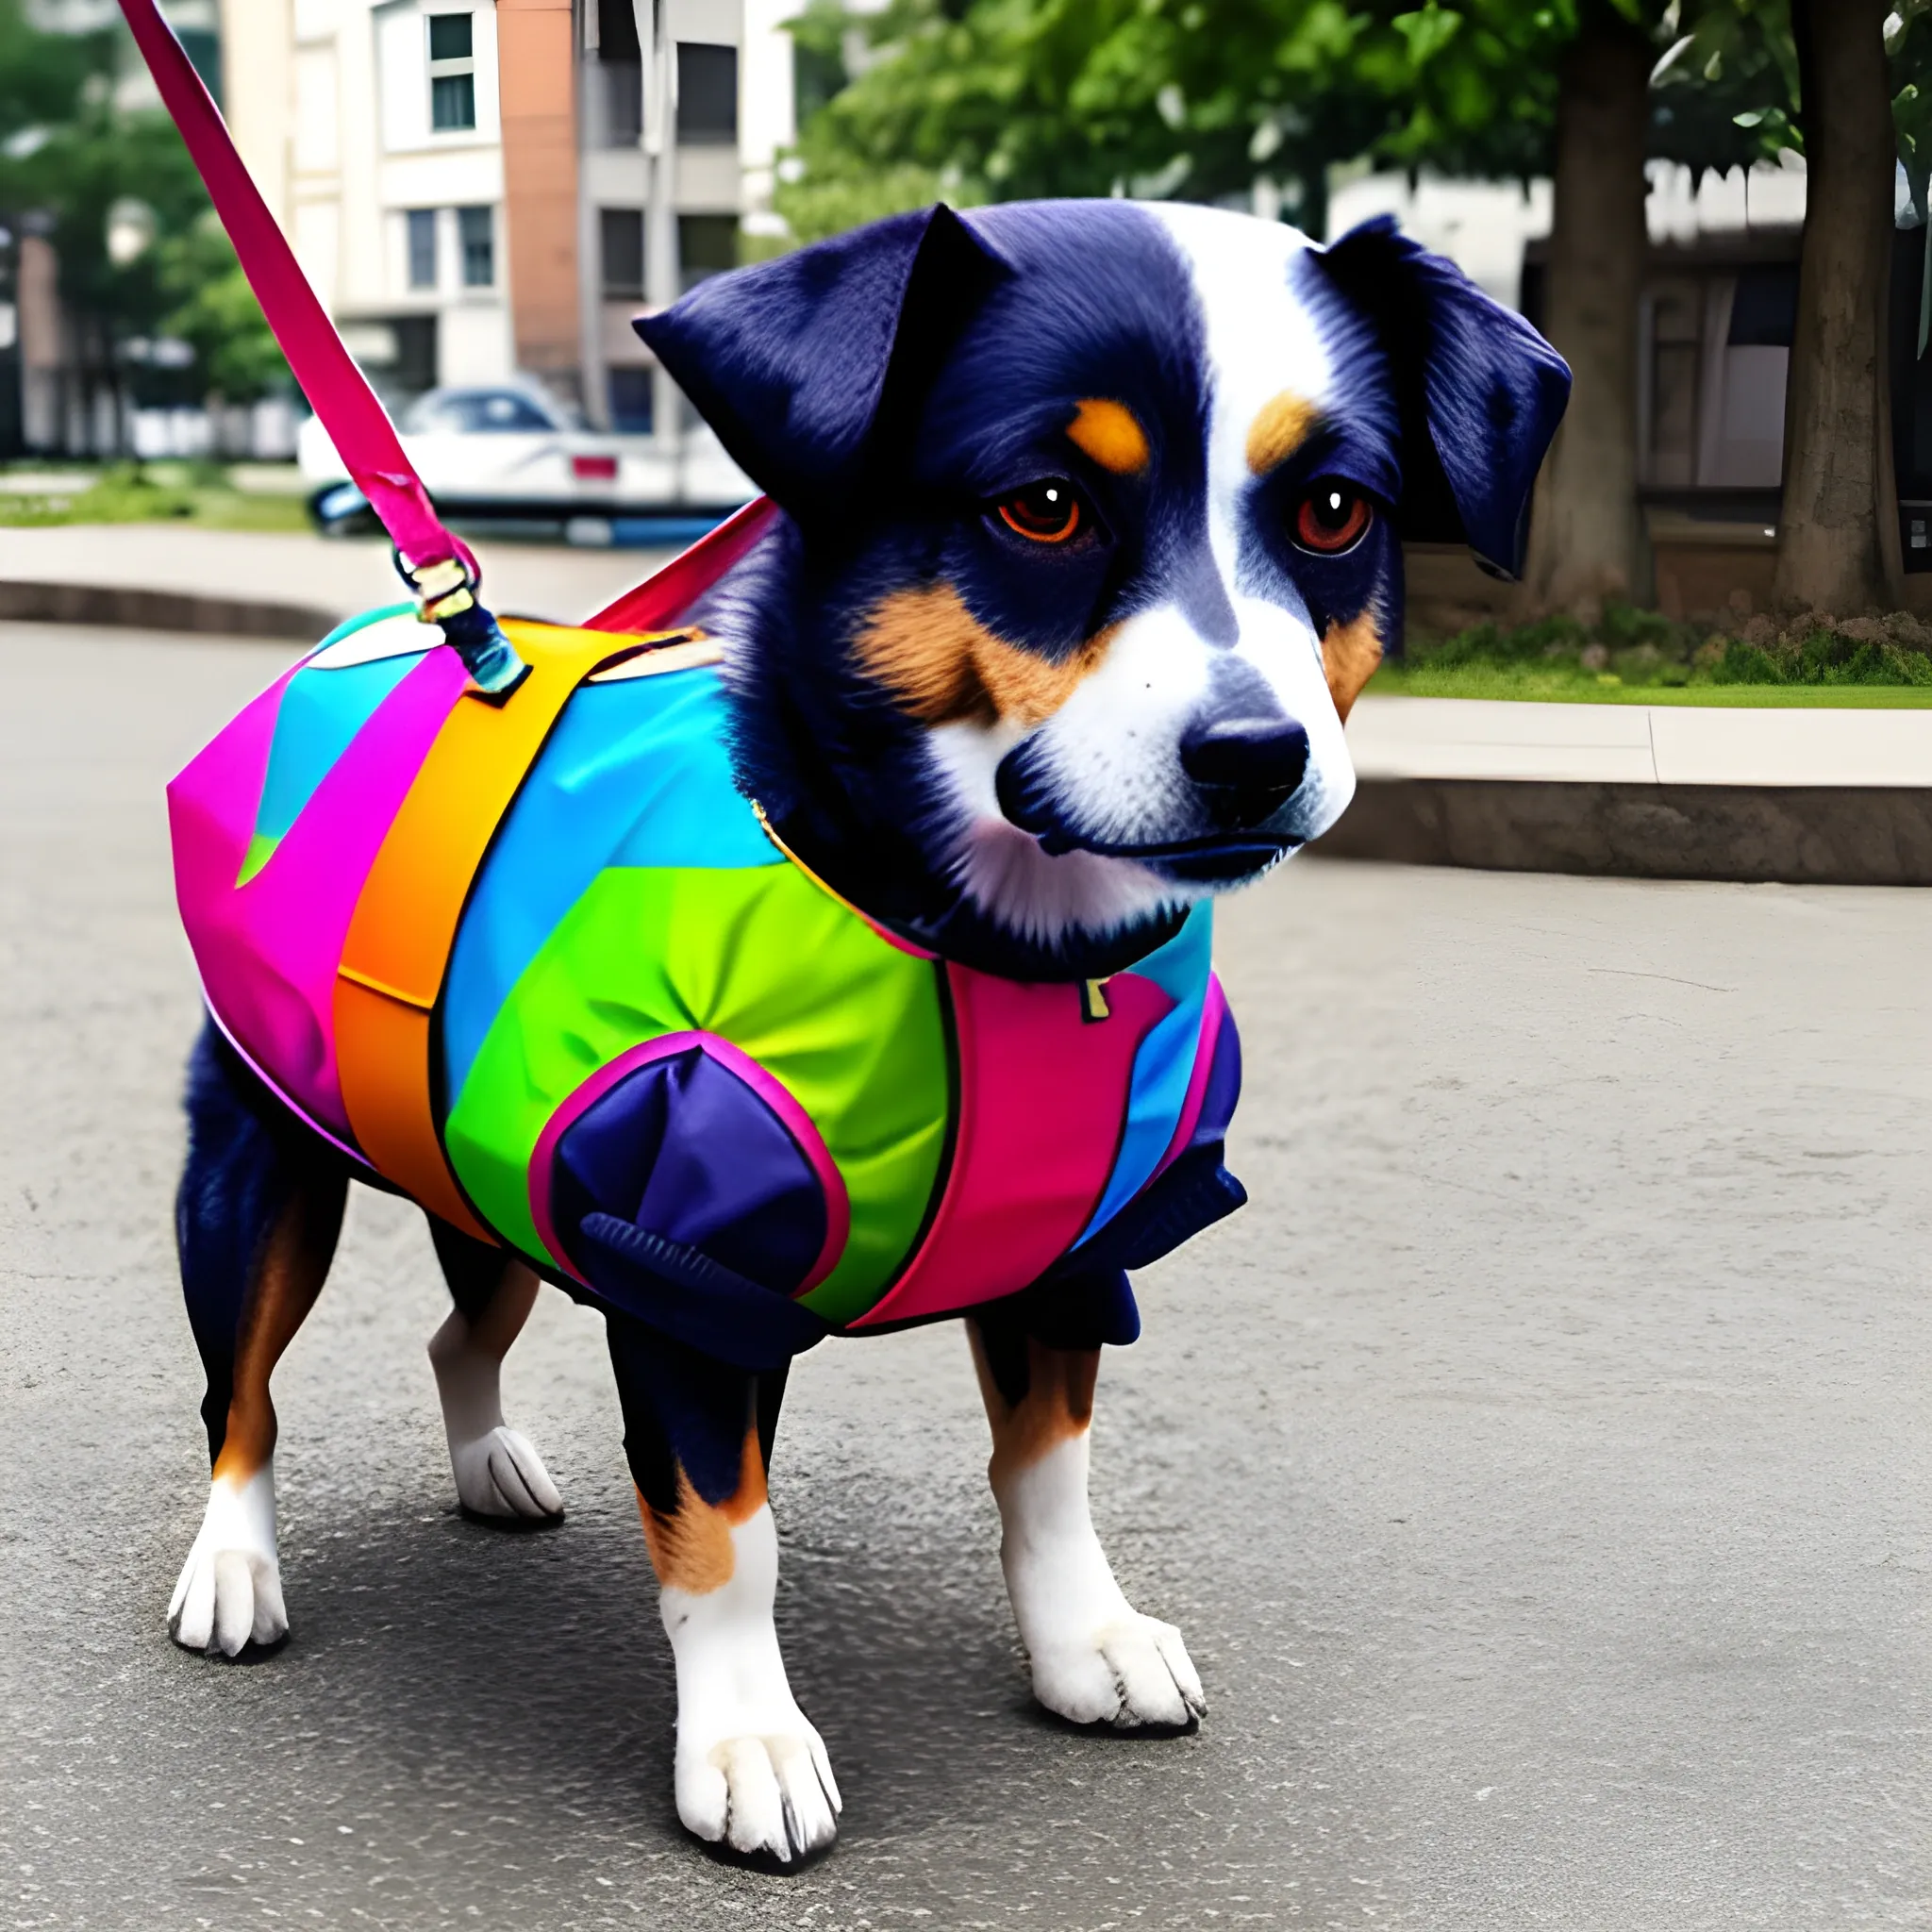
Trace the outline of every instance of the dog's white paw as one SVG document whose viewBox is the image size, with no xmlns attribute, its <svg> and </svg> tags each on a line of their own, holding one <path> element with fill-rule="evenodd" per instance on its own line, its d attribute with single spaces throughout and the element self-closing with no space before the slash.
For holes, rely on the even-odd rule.
<svg viewBox="0 0 1932 1932">
<path fill-rule="evenodd" d="M 1051 1448 L 995 1484 L 1003 1521 L 1002 1563 L 1021 1636 L 1032 1666 L 1035 1694 L 1042 1705 L 1077 1724 L 1109 1724 L 1121 1728 L 1183 1726 L 1207 1712 L 1203 1687 L 1177 1628 L 1136 1611 L 1121 1591 L 1091 1524 L 1087 1500 L 1088 1443 L 1084 1431 Z"/>
<path fill-rule="evenodd" d="M 773 1619 L 777 1560 L 776 1534 L 769 1506 L 731 1528 L 731 1568 L 727 1580 L 703 1592 L 667 1584 L 660 1592 L 660 1610 L 676 1663 L 678 1705 L 674 1786 L 680 1821 L 697 1837 L 744 1855 L 791 1865 L 832 1843 L 842 1805 L 824 1745 L 791 1693 Z"/>
<path fill-rule="evenodd" d="M 1041 1705 L 1078 1724 L 1108 1724 L 1123 1729 L 1151 1726 L 1177 1727 L 1204 1715 L 1207 1707 L 1201 1681 L 1176 1627 L 1135 1611 L 1123 1599 L 1117 1614 L 1086 1632 L 1041 1641 L 1030 1655 L 1034 1691 Z"/>
<path fill-rule="evenodd" d="M 741 1854 L 791 1863 L 828 1846 L 835 1840 L 841 1803 L 822 1739 L 788 1695 L 780 1707 L 747 1701 L 738 1713 L 723 1713 L 718 1737 L 690 1736 L 681 1717 L 675 1776 L 677 1811 L 685 1827 L 706 1841 L 725 1843 Z"/>
<path fill-rule="evenodd" d="M 534 1446 L 519 1432 L 500 1424 L 479 1438 L 461 1442 L 451 1437 L 450 1453 L 458 1496 L 465 1508 L 480 1516 L 533 1521 L 551 1521 L 563 1515 L 562 1499 Z"/>
<path fill-rule="evenodd" d="M 550 1522 L 563 1515 L 563 1501 L 542 1460 L 527 1438 L 504 1423 L 500 1393 L 501 1359 L 471 1344 L 469 1324 L 454 1310 L 432 1339 L 428 1351 L 437 1380 L 454 1476 L 461 1505 L 474 1515 L 508 1521 Z"/>
<path fill-rule="evenodd" d="M 276 1548 L 273 1469 L 271 1461 L 242 1482 L 223 1478 L 213 1481 L 203 1522 L 175 1587 L 168 1613 L 169 1634 L 185 1649 L 235 1657 L 250 1642 L 266 1645 L 285 1637 L 289 1626 L 280 1580 Z"/>
</svg>

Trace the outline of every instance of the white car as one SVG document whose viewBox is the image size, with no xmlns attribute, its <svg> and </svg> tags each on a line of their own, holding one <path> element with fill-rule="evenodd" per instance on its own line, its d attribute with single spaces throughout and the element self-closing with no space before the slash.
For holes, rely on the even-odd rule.
<svg viewBox="0 0 1932 1932">
<path fill-rule="evenodd" d="M 590 430 L 534 384 L 435 388 L 411 402 L 397 420 L 402 444 L 440 510 L 453 521 L 558 525 L 574 541 L 679 541 L 683 520 L 707 527 L 757 492 L 705 425 L 687 428 L 675 454 L 651 436 Z M 372 515 L 317 417 L 309 417 L 298 431 L 297 456 L 316 522 L 326 532 L 368 528 Z"/>
</svg>

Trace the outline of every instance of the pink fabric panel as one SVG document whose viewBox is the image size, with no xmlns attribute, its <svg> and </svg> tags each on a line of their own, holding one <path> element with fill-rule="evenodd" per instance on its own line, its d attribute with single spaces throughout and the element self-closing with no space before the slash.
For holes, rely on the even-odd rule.
<svg viewBox="0 0 1932 1932">
<path fill-rule="evenodd" d="M 258 699 L 168 787 L 178 902 L 209 1004 L 235 1042 L 300 1109 L 337 1137 L 351 1136 L 335 1067 L 333 1005 L 336 972 L 357 900 L 382 841 L 468 676 L 454 650 L 442 646 L 429 651 L 384 700 L 322 782 L 264 867 L 242 888 L 234 884 L 252 834 L 273 732 L 274 710 Z"/>
<path fill-rule="evenodd" d="M 1228 1009 L 1219 976 L 1211 972 L 1204 1003 L 1200 1034 L 1189 1086 L 1174 1135 L 1146 1185 L 1151 1186 L 1186 1147 L 1198 1124 L 1207 1093 L 1221 1026 Z"/>
<path fill-rule="evenodd" d="M 948 964 L 960 1064 L 959 1114 L 952 1171 L 926 1239 L 895 1286 L 851 1327 L 861 1328 L 949 1312 L 1016 1291 L 1031 1283 L 1075 1243 L 1107 1187 L 1124 1121 L 1134 1059 L 1144 1038 L 1174 1004 L 1153 981 L 1131 973 L 1117 974 L 1105 983 L 1110 1016 L 1099 1023 L 1083 1023 L 1079 985 L 1012 982 Z"/>
<path fill-rule="evenodd" d="M 850 1204 L 843 1178 L 812 1120 L 791 1093 L 763 1065 L 723 1038 L 703 1030 L 687 1030 L 662 1036 L 628 1050 L 594 1072 L 562 1102 L 546 1124 L 533 1151 L 528 1176 L 530 1210 L 540 1239 L 558 1266 L 581 1282 L 584 1277 L 572 1266 L 554 1224 L 551 1208 L 551 1177 L 558 1143 L 575 1120 L 624 1078 L 641 1067 L 697 1047 L 750 1086 L 777 1115 L 815 1173 L 824 1203 L 827 1231 L 819 1256 L 793 1298 L 817 1286 L 832 1270 L 845 1247 L 850 1228 Z"/>
<path fill-rule="evenodd" d="M 220 1014 L 208 1004 L 209 1016 L 229 1045 L 250 1071 L 291 1113 L 301 1117 L 303 1113 L 267 1073 L 247 1052 L 223 1024 Z M 311 1131 L 366 1170 L 372 1166 L 359 1149 L 323 1127 L 313 1120 L 307 1120 L 306 1124 Z"/>
</svg>

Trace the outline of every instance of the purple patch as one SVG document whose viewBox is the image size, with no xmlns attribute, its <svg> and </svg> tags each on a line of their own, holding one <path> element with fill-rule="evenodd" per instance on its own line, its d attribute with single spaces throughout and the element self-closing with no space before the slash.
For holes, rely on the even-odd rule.
<svg viewBox="0 0 1932 1932">
<path fill-rule="evenodd" d="M 770 1073 L 726 1041 L 703 1031 L 685 1031 L 644 1042 L 596 1071 L 558 1108 L 538 1140 L 529 1169 L 530 1205 L 539 1238 L 558 1264 L 584 1280 L 571 1240 L 586 1215 L 602 1212 L 707 1256 L 735 1273 L 783 1293 L 804 1293 L 829 1274 L 844 1248 L 850 1226 L 849 1202 L 842 1177 L 808 1113 Z"/>
</svg>

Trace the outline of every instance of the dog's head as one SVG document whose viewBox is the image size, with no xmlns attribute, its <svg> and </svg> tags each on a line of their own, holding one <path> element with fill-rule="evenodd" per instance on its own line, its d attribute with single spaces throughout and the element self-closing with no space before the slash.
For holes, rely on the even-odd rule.
<svg viewBox="0 0 1932 1932">
<path fill-rule="evenodd" d="M 1383 222 L 1321 250 L 1286 226 L 1197 207 L 1094 201 L 904 215 L 705 285 L 639 328 L 744 469 L 786 511 L 789 525 L 725 625 L 742 776 L 842 891 L 965 957 L 1020 972 L 1108 970 L 1147 950 L 1199 896 L 1250 880 L 1336 822 L 1354 791 L 1342 720 L 1401 624 L 1401 536 L 1461 537 L 1495 570 L 1514 573 L 1531 485 L 1568 393 L 1564 365 L 1529 327 Z"/>
</svg>

